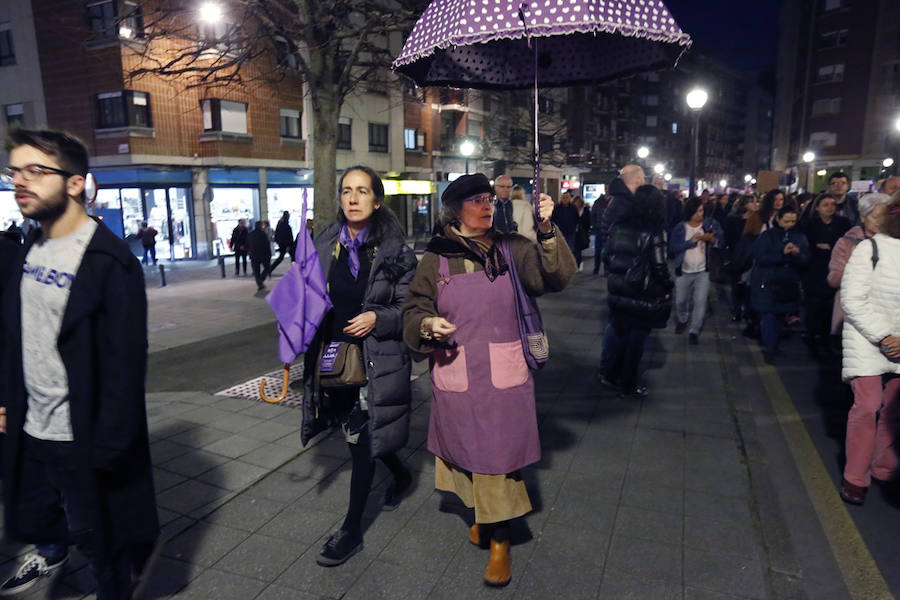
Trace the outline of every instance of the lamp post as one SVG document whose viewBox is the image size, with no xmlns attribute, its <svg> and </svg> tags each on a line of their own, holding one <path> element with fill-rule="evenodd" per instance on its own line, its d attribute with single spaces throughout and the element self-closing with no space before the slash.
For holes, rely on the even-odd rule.
<svg viewBox="0 0 900 600">
<path fill-rule="evenodd" d="M 639 159 L 644 160 L 649 156 L 650 152 L 649 148 L 645 146 L 640 146 L 642 147 L 639 147 L 636 154 Z"/>
<path fill-rule="evenodd" d="M 804 191 L 808 191 L 811 187 L 810 182 L 812 171 L 812 164 L 816 157 L 815 153 L 809 150 L 807 150 L 801 157 L 804 163 L 806 163 L 806 175 L 805 180 Z"/>
<path fill-rule="evenodd" d="M 698 157 L 699 135 L 699 126 L 700 112 L 705 105 L 708 99 L 708 95 L 706 91 L 700 88 L 694 88 L 686 95 L 686 102 L 688 106 L 693 112 L 694 116 L 693 123 L 693 133 L 692 138 L 689 198 L 693 198 L 696 194 L 696 174 Z"/>
<path fill-rule="evenodd" d="M 200 20 L 210 23 L 218 23 L 222 17 L 222 12 L 220 6 L 212 2 L 205 2 L 200 8 Z"/>
<path fill-rule="evenodd" d="M 465 174 L 468 174 L 469 168 L 469 158 L 473 153 L 475 148 L 473 143 L 469 140 L 464 140 L 460 146 L 460 152 L 463 157 L 465 157 Z"/>
</svg>

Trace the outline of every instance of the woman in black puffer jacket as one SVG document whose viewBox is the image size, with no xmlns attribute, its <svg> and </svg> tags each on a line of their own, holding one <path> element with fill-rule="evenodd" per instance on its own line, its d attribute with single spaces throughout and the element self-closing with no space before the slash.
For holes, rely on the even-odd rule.
<svg viewBox="0 0 900 600">
<path fill-rule="evenodd" d="M 628 213 L 612 227 L 603 250 L 603 259 L 607 276 L 609 312 L 608 324 L 604 336 L 599 377 L 602 383 L 621 387 L 624 397 L 640 397 L 647 395 L 647 388 L 637 383 L 638 368 L 647 336 L 652 328 L 665 328 L 671 311 L 671 292 L 673 285 L 666 261 L 668 239 L 665 224 L 664 197 L 661 191 L 650 184 L 637 188 Z"/>
</svg>

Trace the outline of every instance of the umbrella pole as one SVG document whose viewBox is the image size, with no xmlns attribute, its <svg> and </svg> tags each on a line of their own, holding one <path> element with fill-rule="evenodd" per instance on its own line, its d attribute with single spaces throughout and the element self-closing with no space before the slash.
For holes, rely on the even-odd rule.
<svg viewBox="0 0 900 600">
<path fill-rule="evenodd" d="M 539 100 L 538 77 L 538 59 L 537 40 L 529 37 L 529 42 L 532 47 L 534 54 L 534 159 L 535 163 L 534 172 L 533 197 L 533 209 L 536 218 L 539 214 L 541 186 L 540 173 L 539 123 Z"/>
<path fill-rule="evenodd" d="M 259 393 L 261 399 L 268 403 L 278 403 L 285 399 L 289 386 L 290 368 L 290 364 L 285 363 L 283 369 L 283 387 L 279 396 L 271 398 L 266 395 L 265 390 L 266 381 L 264 377 L 260 380 Z"/>
</svg>

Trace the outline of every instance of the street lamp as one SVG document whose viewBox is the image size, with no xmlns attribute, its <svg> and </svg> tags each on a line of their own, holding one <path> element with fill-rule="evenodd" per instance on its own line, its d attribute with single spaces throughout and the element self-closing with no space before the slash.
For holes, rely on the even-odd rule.
<svg viewBox="0 0 900 600">
<path fill-rule="evenodd" d="M 801 157 L 806 164 L 805 190 L 809 190 L 811 186 L 810 183 L 811 176 L 812 170 L 811 172 L 812 167 L 811 163 L 815 160 L 816 156 L 814 152 L 807 150 Z"/>
<path fill-rule="evenodd" d="M 218 23 L 222 17 L 221 7 L 219 5 L 212 2 L 206 2 L 200 8 L 200 19 L 209 23 Z"/>
<path fill-rule="evenodd" d="M 745 174 L 744 179 L 745 183 L 749 183 L 751 181 L 752 177 L 753 176 L 749 174 Z"/>
<path fill-rule="evenodd" d="M 470 140 L 466 140 L 462 142 L 459 148 L 461 155 L 465 157 L 465 174 L 468 174 L 469 166 L 469 158 L 473 153 L 475 149 L 474 144 Z"/>
<path fill-rule="evenodd" d="M 665 170 L 665 165 L 662 163 L 657 163 L 654 167 L 654 173 L 659 174 L 663 174 Z"/>
<path fill-rule="evenodd" d="M 883 167 L 886 169 L 890 168 L 894 163 L 894 159 L 889 157 L 890 158 L 885 158 L 882 162 Z"/>
<path fill-rule="evenodd" d="M 672 174 L 670 173 L 666 173 L 664 176 L 664 180 L 668 182 L 669 181 L 672 179 Z"/>
<path fill-rule="evenodd" d="M 722 179 L 719 181 L 719 185 L 723 190 L 723 192 L 726 188 L 727 184 L 728 183 L 726 179 Z"/>
<path fill-rule="evenodd" d="M 693 198 L 696 194 L 697 181 L 696 180 L 696 173 L 698 156 L 699 136 L 699 124 L 700 112 L 705 105 L 708 99 L 708 95 L 706 91 L 700 88 L 693 88 L 686 96 L 686 102 L 689 108 L 693 111 L 694 117 L 691 156 L 690 183 L 689 194 L 689 198 Z"/>
<path fill-rule="evenodd" d="M 638 148 L 637 153 L 638 158 L 642 159 L 646 159 L 649 156 L 650 152 L 649 147 L 648 149 L 646 146 L 642 146 Z"/>
</svg>

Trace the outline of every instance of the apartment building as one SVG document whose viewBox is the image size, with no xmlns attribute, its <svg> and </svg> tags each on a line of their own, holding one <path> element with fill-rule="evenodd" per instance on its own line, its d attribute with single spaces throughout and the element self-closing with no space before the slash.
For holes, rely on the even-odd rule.
<svg viewBox="0 0 900 600">
<path fill-rule="evenodd" d="M 773 165 L 816 191 L 825 188 L 828 175 L 841 170 L 862 184 L 883 175 L 884 158 L 900 159 L 900 134 L 893 125 L 900 116 L 900 46 L 896 43 L 900 33 L 900 4 L 891 0 L 790 0 L 784 4 L 780 21 Z M 802 158 L 807 151 L 815 153 L 815 160 L 808 165 Z"/>
</svg>

